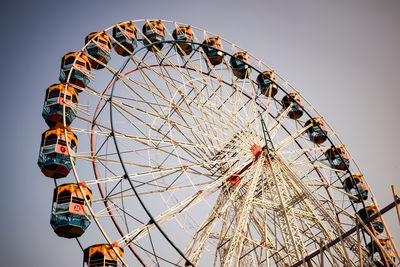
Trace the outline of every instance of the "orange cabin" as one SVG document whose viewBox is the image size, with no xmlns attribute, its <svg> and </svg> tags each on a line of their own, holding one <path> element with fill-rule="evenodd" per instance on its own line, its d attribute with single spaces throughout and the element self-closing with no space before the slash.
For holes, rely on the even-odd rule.
<svg viewBox="0 0 400 267">
<path fill-rule="evenodd" d="M 68 82 L 82 88 L 86 87 L 90 80 L 89 81 L 91 66 L 91 64 L 88 58 L 84 52 L 78 53 L 80 52 L 71 52 L 62 57 L 61 63 L 61 67 L 59 79 L 62 84 Z M 82 91 L 80 88 L 75 88 L 78 93 Z M 70 78 L 68 79 L 69 74 Z"/>
<path fill-rule="evenodd" d="M 137 30 L 135 26 L 132 22 L 126 22 L 128 23 L 123 23 L 115 25 L 113 28 L 113 37 L 117 42 L 114 43 L 114 48 L 117 53 L 122 56 L 127 56 L 131 54 L 137 46 Z"/>
<path fill-rule="evenodd" d="M 327 130 L 325 126 L 324 125 L 323 119 L 318 117 L 317 117 L 310 119 L 305 123 L 304 127 L 306 127 L 311 124 L 311 126 L 307 129 L 307 133 L 311 141 L 316 144 L 320 144 L 326 141 L 327 139 Z"/>
<path fill-rule="evenodd" d="M 183 26 L 175 29 L 172 34 L 174 40 L 178 41 L 177 44 L 176 48 L 177 52 L 181 55 L 188 55 L 192 52 L 193 48 L 194 47 L 192 42 L 193 40 L 193 33 L 191 27 L 192 26 Z"/>
<path fill-rule="evenodd" d="M 46 91 L 46 93 L 42 115 L 46 122 L 50 128 L 59 127 L 63 127 L 63 107 L 65 103 L 65 113 L 66 125 L 69 126 L 76 116 L 76 108 L 78 101 L 79 97 L 77 93 L 73 87 L 69 85 L 65 84 L 52 84 Z"/>
<path fill-rule="evenodd" d="M 157 51 L 157 49 L 153 49 L 154 46 L 160 50 L 163 46 L 163 42 L 165 38 L 165 27 L 160 19 L 157 21 L 152 21 L 146 22 L 143 26 L 142 30 L 144 37 L 143 39 L 144 45 L 148 45 L 153 43 L 157 43 L 156 45 L 152 46 L 148 46 L 147 50 L 152 51 Z"/>
<path fill-rule="evenodd" d="M 303 114 L 302 105 L 300 97 L 300 95 L 296 93 L 290 93 L 283 97 L 281 102 L 285 110 L 291 106 L 291 107 L 288 113 L 289 118 L 296 120 L 300 118 Z"/>
<path fill-rule="evenodd" d="M 84 262 L 87 263 L 87 266 L 92 267 L 118 266 L 120 266 L 118 263 L 118 258 L 117 253 L 122 258 L 124 257 L 124 252 L 122 248 L 117 245 L 102 244 L 98 244 L 89 247 L 84 250 Z M 118 252 L 116 253 L 114 250 L 114 249 Z"/>
<path fill-rule="evenodd" d="M 71 131 L 67 130 L 68 144 L 67 143 L 65 134 L 63 128 L 55 128 L 48 130 L 42 134 L 41 145 L 39 155 L 38 164 L 43 174 L 48 177 L 56 179 L 61 178 L 67 176 L 71 169 L 72 165 L 68 152 L 68 146 L 72 151 L 76 151 L 77 143 L 77 138 L 75 134 Z"/>
<path fill-rule="evenodd" d="M 82 192 L 78 184 L 72 183 L 68 183 L 58 186 L 54 190 L 52 209 L 50 223 L 57 235 L 66 238 L 75 238 L 80 236 L 83 234 L 90 224 L 91 216 L 85 203 L 85 197 L 90 203 L 92 198 L 92 191 L 87 187 L 81 184 Z"/>
<path fill-rule="evenodd" d="M 337 147 L 332 147 L 325 152 L 325 155 L 330 164 L 331 167 L 335 169 L 341 170 L 343 171 L 348 169 L 350 162 L 349 157 L 346 153 L 344 146 L 335 146 Z"/>
<path fill-rule="evenodd" d="M 351 202 L 352 201 L 356 203 L 359 203 L 368 198 L 368 188 L 362 175 L 355 174 L 343 180 L 343 186 L 346 192 L 354 196 L 357 199 L 351 198 Z"/>
<path fill-rule="evenodd" d="M 106 64 L 108 63 L 111 58 L 111 52 L 112 44 L 110 38 L 106 32 L 94 32 L 85 37 L 85 44 L 87 44 L 85 49 L 89 56 L 90 54 L 89 60 L 93 69 L 103 69 Z"/>
<path fill-rule="evenodd" d="M 234 74 L 237 78 L 242 79 L 246 78 L 251 70 L 249 67 L 249 57 L 247 52 L 239 52 L 237 53 L 236 53 L 231 57 L 230 62 L 231 67 Z"/>
<path fill-rule="evenodd" d="M 369 217 L 378 212 L 378 210 L 375 206 L 371 205 L 373 206 L 367 206 L 365 209 L 363 208 L 357 212 L 360 217 L 362 220 L 366 220 Z M 380 218 L 378 216 L 378 218 L 373 221 L 372 220 L 372 225 L 376 232 L 381 233 L 384 231 L 384 227 L 382 222 Z"/>
<path fill-rule="evenodd" d="M 269 96 L 273 97 L 277 94 L 278 90 L 278 87 L 276 83 L 275 72 L 273 71 L 266 71 L 258 75 L 257 79 L 257 83 L 262 95 Z"/>
<path fill-rule="evenodd" d="M 222 46 L 219 36 L 215 38 L 211 38 L 207 39 L 203 42 L 203 49 L 207 57 L 212 65 L 217 65 L 221 64 L 223 60 L 224 54 L 221 50 L 223 49 Z"/>
</svg>

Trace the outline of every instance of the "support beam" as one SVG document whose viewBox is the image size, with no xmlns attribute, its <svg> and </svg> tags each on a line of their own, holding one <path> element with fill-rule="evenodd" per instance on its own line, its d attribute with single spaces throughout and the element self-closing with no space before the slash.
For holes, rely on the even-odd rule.
<svg viewBox="0 0 400 267">
<path fill-rule="evenodd" d="M 392 188 L 393 196 L 395 200 L 398 200 L 399 198 L 397 195 L 396 190 L 394 185 L 392 185 L 391 188 Z M 396 205 L 397 215 L 398 215 L 399 225 L 400 223 L 400 206 L 398 205 Z"/>
<path fill-rule="evenodd" d="M 379 210 L 378 204 L 377 203 L 374 197 L 371 198 L 371 199 L 373 202 L 374 206 L 378 209 L 378 213 L 382 222 L 387 235 L 389 239 L 393 249 L 396 254 L 397 257 L 400 261 L 400 254 L 397 248 L 396 243 L 395 243 L 387 225 L 384 219 Z M 396 207 L 398 207 L 397 205 Z"/>
<path fill-rule="evenodd" d="M 357 228 L 356 226 L 346 232 L 339 237 L 335 239 L 327 244 L 321 249 L 319 249 L 313 252 L 303 259 L 292 265 L 291 267 L 297 267 L 302 265 L 303 261 L 308 261 L 318 255 L 327 248 L 331 247 L 338 243 L 342 239 L 344 239 L 356 232 Z M 400 204 L 400 199 L 397 199 L 385 207 L 381 210 L 380 209 L 380 214 L 376 213 L 371 216 L 365 220 L 364 221 L 365 225 L 376 219 L 381 215 L 394 208 L 395 206 Z"/>
</svg>

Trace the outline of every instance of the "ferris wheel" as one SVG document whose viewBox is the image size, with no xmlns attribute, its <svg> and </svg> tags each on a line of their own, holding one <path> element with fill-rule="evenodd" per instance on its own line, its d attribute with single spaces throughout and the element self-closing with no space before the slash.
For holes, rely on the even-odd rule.
<svg viewBox="0 0 400 267">
<path fill-rule="evenodd" d="M 396 260 L 387 240 L 381 237 L 378 245 L 371 236 L 384 236 L 386 230 L 379 218 L 372 221 L 372 229 L 347 236 L 332 244 L 339 237 L 356 226 L 358 219 L 365 220 L 378 209 L 371 201 L 372 192 L 357 165 L 335 132 L 307 100 L 281 76 L 260 60 L 236 45 L 203 29 L 172 21 L 148 19 L 120 23 L 102 31 L 89 34 L 81 51 L 69 53 L 62 57 L 59 83 L 47 88 L 43 116 L 50 128 L 43 133 L 38 164 L 44 174 L 54 179 L 55 185 L 50 223 L 58 236 L 76 239 L 83 250 L 84 265 L 95 266 L 291 266 L 306 264 L 310 266 L 359 266 L 361 261 L 368 266 L 383 266 L 385 262 L 394 266 Z M 312 252 L 324 248 L 325 252 L 304 262 L 304 258 Z"/>
</svg>

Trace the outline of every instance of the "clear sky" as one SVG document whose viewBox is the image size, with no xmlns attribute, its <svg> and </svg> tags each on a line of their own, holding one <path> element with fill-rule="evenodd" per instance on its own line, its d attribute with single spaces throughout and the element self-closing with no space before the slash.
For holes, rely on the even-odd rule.
<svg viewBox="0 0 400 267">
<path fill-rule="evenodd" d="M 197 26 L 218 34 L 244 48 L 274 68 L 298 89 L 316 108 L 333 127 L 342 139 L 362 170 L 381 206 L 392 201 L 390 185 L 395 184 L 400 192 L 399 163 L 399 118 L 398 104 L 400 93 L 398 81 L 400 69 L 400 1 L 378 0 L 330 0 L 224 1 L 166 1 L 162 0 L 138 1 L 71 0 L 67 1 L 22 1 L 14 0 L 2 4 L 1 72 L 2 95 L 0 109 L 2 130 L 1 137 L 0 197 L 2 210 L 0 222 L 1 246 L 1 263 L 5 266 L 81 266 L 82 254 L 75 241 L 59 239 L 53 232 L 49 222 L 53 183 L 42 175 L 36 163 L 40 144 L 40 135 L 47 127 L 41 116 L 45 88 L 57 81 L 61 56 L 68 52 L 81 49 L 85 36 L 90 32 L 104 29 L 121 21 L 144 18 L 157 18 L 174 20 Z M 396 222 L 396 216 L 393 210 L 388 216 L 394 237 L 400 240 L 400 227 Z"/>
</svg>

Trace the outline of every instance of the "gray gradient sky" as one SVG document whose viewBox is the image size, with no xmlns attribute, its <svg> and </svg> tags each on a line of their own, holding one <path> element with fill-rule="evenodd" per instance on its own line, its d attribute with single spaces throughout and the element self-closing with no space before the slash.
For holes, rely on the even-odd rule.
<svg viewBox="0 0 400 267">
<path fill-rule="evenodd" d="M 400 92 L 398 82 L 400 70 L 400 1 L 368 0 L 308 1 L 304 0 L 290 1 L 187 1 L 81 1 L 72 0 L 68 1 L 7 1 L 2 4 L 1 73 L 2 95 L 1 100 L 1 155 L 0 196 L 2 211 L 0 232 L 2 244 L 0 252 L 2 266 L 81 266 L 82 254 L 75 241 L 58 238 L 52 231 L 49 221 L 53 183 L 42 175 L 36 164 L 41 134 L 47 127 L 41 116 L 44 92 L 49 85 L 57 81 L 61 56 L 67 52 L 80 49 L 83 45 L 84 38 L 89 32 L 101 30 L 121 21 L 144 18 L 157 18 L 174 20 L 197 26 L 218 34 L 244 48 L 274 68 L 298 89 L 316 108 L 334 128 L 356 160 L 372 188 L 381 206 L 392 201 L 390 185 L 395 184 L 400 192 L 399 163 L 399 110 Z M 400 241 L 400 229 L 393 211 L 386 217 L 392 226 L 392 235 Z"/>
</svg>

